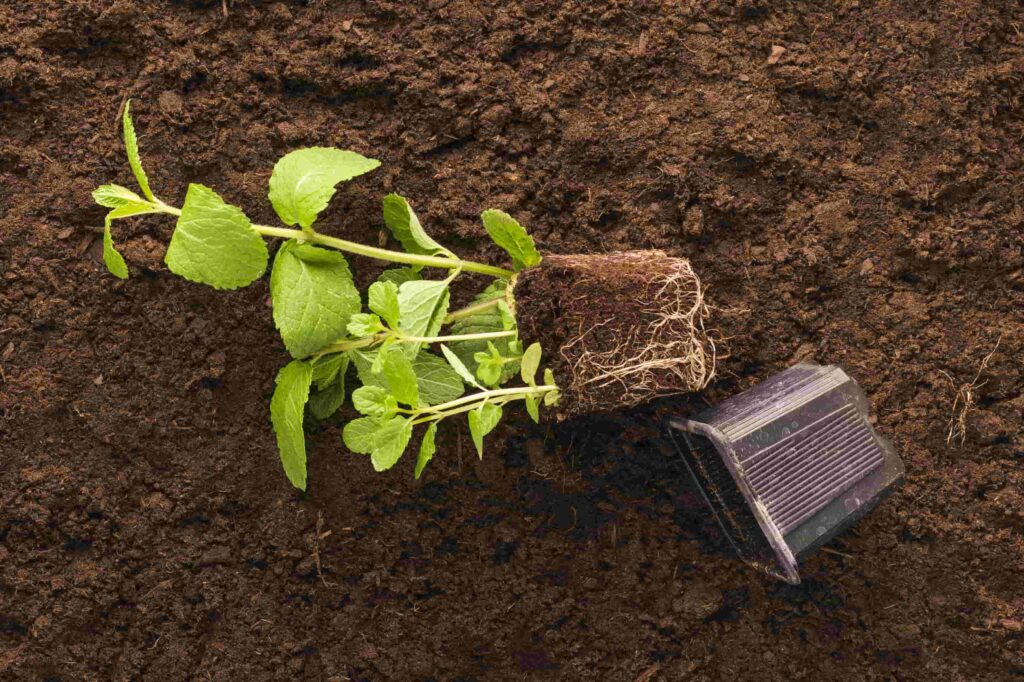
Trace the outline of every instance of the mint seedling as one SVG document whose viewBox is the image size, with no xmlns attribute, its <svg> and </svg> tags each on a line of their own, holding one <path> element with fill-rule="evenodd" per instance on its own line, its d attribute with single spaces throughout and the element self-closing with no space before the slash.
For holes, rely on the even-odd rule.
<svg viewBox="0 0 1024 682">
<path fill-rule="evenodd" d="M 376 169 L 380 162 L 351 151 L 319 147 L 293 151 L 280 159 L 271 174 L 268 198 L 285 227 L 253 224 L 243 212 L 203 185 L 191 184 L 179 209 L 154 196 L 142 164 L 128 104 L 122 126 L 129 162 L 143 195 L 117 185 L 103 185 L 92 194 L 97 203 L 111 209 L 105 220 L 103 259 L 111 273 L 124 280 L 130 273 L 113 240 L 112 222 L 131 216 L 165 213 L 178 219 L 164 261 L 173 274 L 222 290 L 247 286 L 265 274 L 271 256 L 264 238 L 284 239 L 274 256 L 270 278 L 274 322 L 292 359 L 278 374 L 269 410 L 285 474 L 295 487 L 305 490 L 307 471 L 303 420 L 307 411 L 318 420 L 332 417 L 344 403 L 350 386 L 352 407 L 361 415 L 345 425 L 342 438 L 350 451 L 367 455 L 376 471 L 388 470 L 419 440 L 414 474 L 418 478 L 435 455 L 438 427 L 444 420 L 464 416 L 476 451 L 482 458 L 485 438 L 498 425 L 507 405 L 522 401 L 532 419 L 539 420 L 541 407 L 554 407 L 556 417 L 627 406 L 658 395 L 703 387 L 713 371 L 713 348 L 703 331 L 704 308 L 699 282 L 686 261 L 657 252 L 633 252 L 603 256 L 551 256 L 543 261 L 526 229 L 507 213 L 490 208 L 481 215 L 484 231 L 509 255 L 511 269 L 465 260 L 431 238 L 405 197 L 390 193 L 382 202 L 383 221 L 404 251 L 394 251 L 326 235 L 313 227 L 341 183 Z M 393 263 L 363 294 L 355 286 L 346 253 Z M 456 278 L 472 273 L 492 279 L 468 305 L 452 310 L 450 287 Z M 424 277 L 425 268 L 447 270 L 444 280 Z M 546 353 L 556 364 L 540 369 Z"/>
</svg>

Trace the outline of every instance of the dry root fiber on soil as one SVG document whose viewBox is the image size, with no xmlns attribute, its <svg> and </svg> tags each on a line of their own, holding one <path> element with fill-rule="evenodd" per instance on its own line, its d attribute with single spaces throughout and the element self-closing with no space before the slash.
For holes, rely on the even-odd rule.
<svg viewBox="0 0 1024 682">
<path fill-rule="evenodd" d="M 536 341 L 559 356 L 553 363 L 555 376 L 563 395 L 557 414 L 561 418 L 634 406 L 654 398 L 702 389 L 712 379 L 715 365 L 715 345 L 703 326 L 708 313 L 700 280 L 687 259 L 671 257 L 659 249 L 595 255 L 546 255 L 540 266 L 520 272 L 513 291 L 520 334 L 525 345 Z"/>
</svg>

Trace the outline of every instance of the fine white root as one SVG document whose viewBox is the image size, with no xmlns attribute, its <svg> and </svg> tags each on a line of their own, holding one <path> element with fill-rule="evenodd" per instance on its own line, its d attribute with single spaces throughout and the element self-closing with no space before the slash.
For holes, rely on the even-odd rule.
<svg viewBox="0 0 1024 682">
<path fill-rule="evenodd" d="M 616 393 L 618 404 L 624 407 L 634 406 L 653 398 L 699 390 L 707 385 L 715 374 L 716 346 L 703 326 L 708 311 L 700 281 L 688 261 L 656 252 L 626 252 L 618 255 L 617 269 L 629 267 L 631 260 L 639 273 L 649 273 L 652 258 L 658 262 L 660 272 L 655 280 L 631 282 L 636 309 L 623 317 L 641 322 L 624 328 L 615 318 L 597 322 L 586 329 L 580 328 L 575 336 L 562 345 L 561 354 L 572 375 L 570 389 L 582 399 L 608 392 Z"/>
</svg>

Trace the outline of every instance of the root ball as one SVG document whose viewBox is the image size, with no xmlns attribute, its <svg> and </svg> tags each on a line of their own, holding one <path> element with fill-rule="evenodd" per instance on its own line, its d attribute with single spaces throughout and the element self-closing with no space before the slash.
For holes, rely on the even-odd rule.
<svg viewBox="0 0 1024 682">
<path fill-rule="evenodd" d="M 560 419 L 588 413 L 605 412 L 635 406 L 654 398 L 698 390 L 707 385 L 714 373 L 716 348 L 703 327 L 707 312 L 700 281 L 687 260 L 655 250 L 619 252 L 601 255 L 547 255 L 539 266 L 519 272 L 514 289 L 517 322 L 524 345 L 539 341 L 563 394 L 555 415 Z"/>
</svg>

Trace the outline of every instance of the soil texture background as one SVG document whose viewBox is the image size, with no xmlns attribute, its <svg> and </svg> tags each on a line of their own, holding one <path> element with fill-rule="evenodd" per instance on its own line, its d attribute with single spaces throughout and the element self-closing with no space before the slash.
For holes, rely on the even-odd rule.
<svg viewBox="0 0 1024 682">
<path fill-rule="evenodd" d="M 1024 9 L 1018 2 L 954 1 L 769 2 L 761 0 L 327 2 L 44 0 L 0 5 L 0 678 L 14 680 L 832 680 L 1024 680 L 1024 153 Z M 447 429 L 421 482 L 407 459 L 384 475 L 340 443 L 345 414 L 309 429 L 311 490 L 301 497 L 281 473 L 267 411 L 274 374 L 288 359 L 272 325 L 266 278 L 241 291 L 221 293 L 174 277 L 161 264 L 173 224 L 163 217 L 119 222 L 114 228 L 133 275 L 126 283 L 107 275 L 100 260 L 102 215 L 88 193 L 104 181 L 133 185 L 120 140 L 116 114 L 131 95 L 144 160 L 157 195 L 179 204 L 189 181 L 210 185 L 259 223 L 274 220 L 265 189 L 275 159 L 297 146 L 339 145 L 383 160 L 382 168 L 341 188 L 322 224 L 324 231 L 374 243 L 383 238 L 379 200 L 389 190 L 407 195 L 433 236 L 465 256 L 501 263 L 477 218 L 487 206 L 507 210 L 526 224 L 547 253 L 590 253 L 654 247 L 690 259 L 707 284 L 724 353 L 719 378 L 701 395 L 663 401 L 629 414 L 535 427 L 521 414 L 500 426 L 479 462 L 466 433 Z M 840 364 L 866 389 L 881 431 L 905 458 L 908 480 L 887 502 L 804 565 L 804 584 L 789 587 L 736 562 L 659 434 L 658 419 L 720 401 L 800 359 Z M 973 384 L 964 439 L 946 440 L 958 389 Z M 382 264 L 353 258 L 360 284 L 372 282 Z"/>
</svg>

